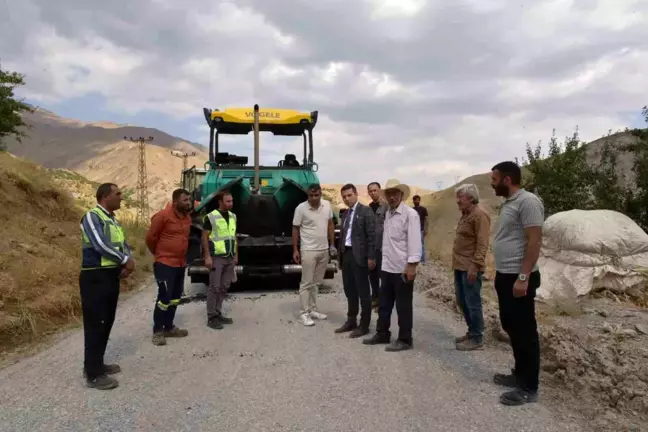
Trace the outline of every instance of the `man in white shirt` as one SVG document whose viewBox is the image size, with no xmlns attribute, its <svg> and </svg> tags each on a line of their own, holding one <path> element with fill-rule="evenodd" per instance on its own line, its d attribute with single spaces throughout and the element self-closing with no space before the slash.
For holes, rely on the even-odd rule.
<svg viewBox="0 0 648 432">
<path fill-rule="evenodd" d="M 392 311 L 395 303 L 398 315 L 399 329 L 398 339 L 386 347 L 386 351 L 401 351 L 411 349 L 413 344 L 412 332 L 413 320 L 413 288 L 417 265 L 421 259 L 421 242 L 420 219 L 418 213 L 412 208 L 403 203 L 409 196 L 410 192 L 409 186 L 391 181 L 385 186 L 385 194 L 389 207 L 385 217 L 383 234 L 382 257 L 379 315 L 375 335 L 363 341 L 366 345 L 387 344 L 391 342 L 390 324 Z"/>
<path fill-rule="evenodd" d="M 307 190 L 308 200 L 298 205 L 294 213 L 292 234 L 293 256 L 295 263 L 302 265 L 302 276 L 299 290 L 301 307 L 299 322 L 307 327 L 316 324 L 312 319 L 325 320 L 327 316 L 317 311 L 316 300 L 318 288 L 323 281 L 330 255 L 337 252 L 335 248 L 333 214 L 330 202 L 322 198 L 322 191 L 319 184 L 311 184 Z"/>
</svg>

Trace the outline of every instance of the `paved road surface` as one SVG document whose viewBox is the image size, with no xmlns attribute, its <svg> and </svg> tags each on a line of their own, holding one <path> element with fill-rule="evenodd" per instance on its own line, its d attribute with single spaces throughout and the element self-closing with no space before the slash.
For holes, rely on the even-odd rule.
<svg viewBox="0 0 648 432">
<path fill-rule="evenodd" d="M 415 326 L 415 350 L 393 354 L 332 332 L 344 320 L 345 302 L 337 277 L 333 293 L 320 296 L 321 310 L 329 314 L 329 320 L 307 329 L 296 323 L 297 296 L 293 293 L 236 293 L 228 304 L 235 323 L 220 332 L 205 327 L 205 302 L 184 304 L 178 312 L 177 323 L 191 331 L 186 339 L 171 339 L 165 348 L 150 344 L 151 309 L 155 293 L 153 285 L 120 305 L 106 360 L 121 364 L 120 387 L 109 392 L 85 389 L 81 375 L 82 331 L 72 331 L 53 347 L 0 371 L 0 431 L 81 431 L 318 431 L 368 431 L 375 432 L 428 431 L 574 431 L 580 429 L 554 417 L 550 409 L 540 403 L 521 407 L 503 407 L 497 402 L 501 389 L 489 382 L 494 372 L 509 370 L 509 354 L 493 350 L 463 354 L 454 350 L 453 338 L 464 330 L 462 324 L 448 312 L 439 312 L 423 307 L 423 298 L 416 297 Z M 188 290 L 203 290 L 202 286 L 190 286 Z"/>
</svg>

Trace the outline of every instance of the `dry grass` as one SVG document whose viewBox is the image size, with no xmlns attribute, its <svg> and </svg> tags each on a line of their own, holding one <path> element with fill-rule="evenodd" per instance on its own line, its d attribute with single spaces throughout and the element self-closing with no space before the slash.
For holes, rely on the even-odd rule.
<svg viewBox="0 0 648 432">
<path fill-rule="evenodd" d="M 67 325 L 78 323 L 81 315 L 78 282 L 80 262 L 80 241 L 79 222 L 84 210 L 77 203 L 70 193 L 56 185 L 50 171 L 15 157 L 8 153 L 0 153 L 0 251 L 0 326 L 0 353 L 40 339 Z M 144 228 L 125 220 L 127 236 L 138 258 L 138 268 L 132 278 L 123 283 L 122 290 L 129 291 L 151 270 L 150 258 L 143 243 Z M 78 197 L 81 202 L 88 197 Z"/>
</svg>

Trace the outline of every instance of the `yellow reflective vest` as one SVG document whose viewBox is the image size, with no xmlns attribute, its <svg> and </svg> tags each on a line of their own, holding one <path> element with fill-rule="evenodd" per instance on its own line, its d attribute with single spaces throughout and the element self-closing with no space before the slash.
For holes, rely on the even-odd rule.
<svg viewBox="0 0 648 432">
<path fill-rule="evenodd" d="M 125 236 L 123 229 L 119 223 L 111 218 L 99 207 L 94 207 L 89 213 L 95 214 L 103 222 L 103 229 L 100 237 L 93 232 L 86 233 L 86 229 L 93 230 L 101 228 L 90 221 L 90 226 L 82 222 L 81 226 L 82 246 L 82 269 L 85 270 L 103 268 L 117 267 L 121 266 L 121 258 L 126 253 Z M 102 254 L 96 250 L 93 242 L 104 252 Z M 92 235 L 95 241 L 91 241 L 88 235 Z M 91 218 L 91 214 L 86 215 Z"/>
<path fill-rule="evenodd" d="M 206 215 L 211 224 L 212 228 L 209 239 L 213 246 L 213 251 L 211 251 L 215 256 L 234 257 L 236 253 L 236 234 L 237 222 L 236 215 L 228 210 L 229 224 L 217 209 Z"/>
</svg>

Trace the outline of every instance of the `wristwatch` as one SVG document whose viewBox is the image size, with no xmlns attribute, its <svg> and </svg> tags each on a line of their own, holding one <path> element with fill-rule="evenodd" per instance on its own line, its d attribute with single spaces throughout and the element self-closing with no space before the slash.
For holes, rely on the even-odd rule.
<svg viewBox="0 0 648 432">
<path fill-rule="evenodd" d="M 518 280 L 522 281 L 523 282 L 527 280 L 527 276 L 524 274 L 519 274 L 518 276 Z"/>
</svg>

